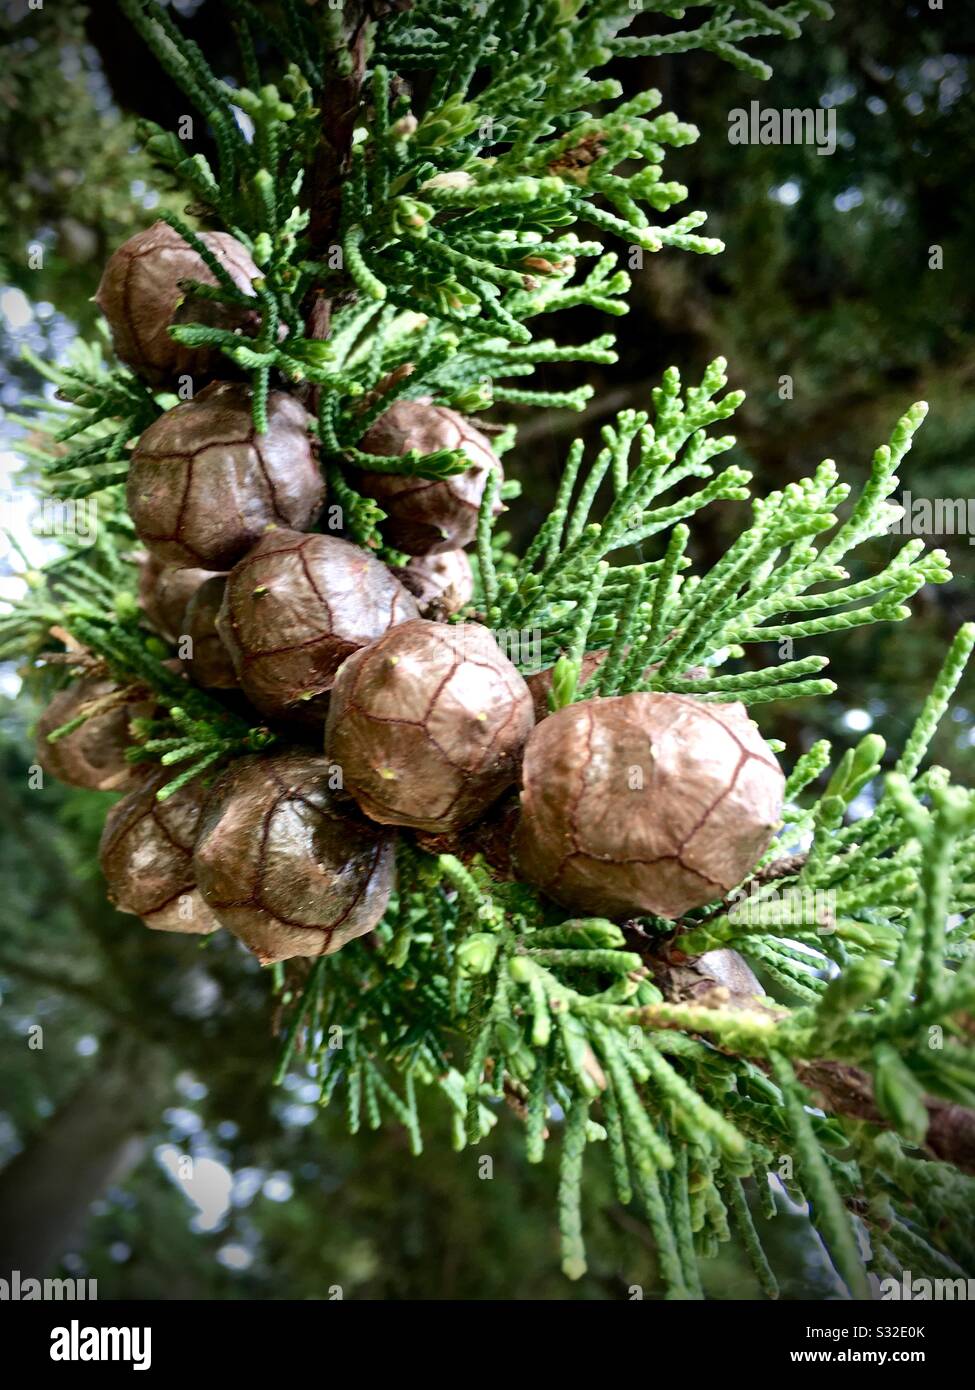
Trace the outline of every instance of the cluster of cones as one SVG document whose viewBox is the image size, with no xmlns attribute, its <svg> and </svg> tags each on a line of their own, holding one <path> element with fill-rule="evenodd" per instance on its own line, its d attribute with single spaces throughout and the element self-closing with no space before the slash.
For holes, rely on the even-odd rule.
<svg viewBox="0 0 975 1390">
<path fill-rule="evenodd" d="M 145 624 L 176 649 L 182 675 L 279 736 L 267 752 L 236 759 L 210 787 L 198 778 L 160 801 L 167 772 L 125 759 L 133 717 L 152 715 L 152 696 L 91 669 L 55 697 L 39 726 L 40 759 L 49 773 L 76 785 L 127 793 L 107 814 L 100 859 L 113 903 L 155 928 L 201 933 L 226 926 L 265 962 L 330 953 L 378 925 L 394 888 L 396 835 L 476 838 L 506 792 L 520 782 L 520 804 L 511 822 L 511 870 L 569 909 L 599 916 L 677 915 L 733 889 L 761 856 L 780 818 L 784 780 L 774 758 L 743 708 L 652 692 L 581 701 L 549 713 L 550 672 L 523 679 L 484 625 L 450 620 L 472 602 L 468 555 L 486 481 L 501 468 L 487 437 L 456 412 L 425 400 L 397 401 L 369 428 L 359 447 L 373 457 L 457 450 L 470 462 L 464 472 L 436 479 L 362 469 L 355 487 L 382 507 L 384 540 L 410 559 L 395 570 L 352 541 L 319 530 L 326 498 L 310 419 L 299 399 L 283 390 L 269 392 L 266 433 L 254 429 L 250 388 L 240 381 L 211 379 L 220 366 L 210 350 L 181 346 L 167 331 L 187 313 L 184 283 L 217 284 L 205 260 L 165 223 L 126 242 L 109 260 L 97 298 L 111 325 L 117 355 L 156 388 L 188 376 L 205 387 L 164 413 L 142 435 L 131 459 L 126 502 L 144 552 L 139 596 Z M 223 233 L 202 238 L 246 297 L 258 272 L 241 245 Z M 248 309 L 207 299 L 189 317 L 246 334 Z M 73 725 L 52 743 L 47 734 Z"/>
</svg>

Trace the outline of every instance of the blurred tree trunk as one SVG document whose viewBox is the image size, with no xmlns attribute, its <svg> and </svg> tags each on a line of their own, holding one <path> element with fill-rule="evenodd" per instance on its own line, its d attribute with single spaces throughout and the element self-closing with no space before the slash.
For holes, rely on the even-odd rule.
<svg viewBox="0 0 975 1390">
<path fill-rule="evenodd" d="M 123 1181 L 144 1155 L 145 1131 L 156 1117 L 169 1087 L 168 1070 L 159 1051 L 138 1040 L 114 1036 L 105 1042 L 101 1064 L 68 1101 L 63 1104 L 0 1173 L 0 1278 L 18 1269 L 23 1277 L 48 1275 L 67 1251 L 82 1245 L 92 1203 L 113 1183 Z"/>
</svg>

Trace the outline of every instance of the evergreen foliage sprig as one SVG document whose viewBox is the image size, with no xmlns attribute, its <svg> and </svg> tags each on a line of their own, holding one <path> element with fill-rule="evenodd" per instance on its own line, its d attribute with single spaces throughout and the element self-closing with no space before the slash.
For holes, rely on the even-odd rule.
<svg viewBox="0 0 975 1390">
<path fill-rule="evenodd" d="M 833 682 L 814 678 L 827 659 L 814 656 L 721 676 L 716 669 L 751 645 L 821 636 L 858 625 L 908 617 L 907 599 L 926 583 L 942 583 L 950 577 L 943 551 L 924 552 L 922 541 L 909 541 L 883 568 L 856 582 L 840 562 L 865 542 L 887 532 L 900 511 L 887 500 L 899 482 L 895 473 L 927 408 L 918 403 L 897 424 L 889 443 L 875 453 L 871 478 L 842 525 L 835 514 L 851 493 L 829 459 L 810 477 L 753 503 L 753 521 L 706 576 L 689 574 L 687 519 L 714 500 L 747 498 L 750 474 L 733 464 L 716 473 L 713 460 L 734 446 L 734 436 L 709 436 L 709 426 L 730 417 L 744 399 L 741 391 L 715 398 L 727 383 L 724 360 L 718 359 L 707 368 L 701 386 L 683 390 L 675 368 L 653 393 L 654 413 L 626 411 L 602 431 L 604 448 L 584 473 L 581 441 L 571 447 L 555 504 L 523 556 L 498 580 L 496 601 L 488 608 L 488 619 L 501 628 L 540 628 L 545 665 L 569 651 L 609 647 L 609 657 L 589 681 L 575 689 L 567 666 L 554 702 L 637 690 L 670 691 L 750 704 L 835 690 Z M 593 601 L 592 575 L 601 561 L 621 551 L 642 546 L 659 534 L 670 537 L 662 557 L 615 565 Z M 688 478 L 705 480 L 696 491 L 662 503 L 657 500 Z M 602 520 L 590 520 L 600 490 L 609 495 Z"/>
<path fill-rule="evenodd" d="M 377 546 L 376 513 L 355 490 L 355 443 L 370 423 L 360 399 L 395 371 L 409 368 L 402 390 L 472 412 L 503 403 L 583 409 L 591 388 L 541 392 L 507 380 L 530 376 L 542 362 L 615 361 L 611 337 L 571 347 L 532 337 L 531 318 L 580 305 L 623 314 L 629 281 L 614 252 L 572 229 L 582 222 L 647 254 L 669 247 L 714 254 L 721 243 L 696 234 L 705 216 L 695 211 L 666 226 L 650 221 L 688 196 L 684 186 L 661 178 L 665 152 L 698 138 L 695 128 L 657 110 L 661 96 L 653 91 L 622 101 L 619 81 L 590 75 L 615 57 L 645 53 L 647 39 L 620 37 L 641 13 L 618 0 L 583 5 L 493 0 L 477 5 L 434 5 L 389 16 L 381 29 L 364 13 L 372 69 L 361 87 L 337 209 L 323 230 L 309 182 L 329 117 L 316 102 L 329 81 L 349 78 L 342 12 L 289 6 L 286 24 L 275 24 L 250 0 L 228 0 L 240 53 L 241 82 L 226 82 L 156 0 L 120 0 L 120 7 L 162 67 L 196 107 L 214 143 L 215 164 L 180 133 L 141 122 L 146 149 L 174 185 L 187 190 L 192 219 L 229 231 L 247 248 L 262 274 L 253 283 L 254 303 L 244 297 L 186 219 L 164 209 L 162 216 L 199 252 L 218 283 L 185 285 L 191 299 L 253 306 L 256 325 L 249 335 L 205 324 L 181 323 L 170 331 L 184 346 L 216 348 L 252 378 L 255 426 L 265 429 L 267 394 L 274 376 L 324 395 L 341 429 L 332 468 L 360 539 Z M 82 444 L 48 466 L 70 476 L 59 485 L 62 496 L 83 496 L 123 479 L 129 445 L 158 409 L 149 393 L 122 373 L 101 395 Z M 802 18 L 828 16 L 828 5 L 723 6 L 677 47 L 704 47 L 740 64 L 748 62 L 741 42 L 768 34 L 795 36 Z M 416 111 L 400 72 L 435 74 Z M 277 53 L 281 81 L 262 82 L 257 47 Z M 421 476 L 439 476 L 436 462 L 412 463 Z M 314 305 L 328 301 L 326 333 Z M 670 5 L 652 5 L 647 15 L 676 13 Z M 594 258 L 594 267 L 580 280 L 577 265 Z"/>
<path fill-rule="evenodd" d="M 157 794 L 164 801 L 187 782 L 228 759 L 272 746 L 276 737 L 264 725 L 251 725 L 213 695 L 182 677 L 178 655 L 168 641 L 146 627 L 137 599 L 137 546 L 119 486 L 102 491 L 83 531 L 64 525 L 61 552 L 39 567 L 33 567 L 12 534 L 7 537 L 20 559 L 24 594 L 0 610 L 0 660 L 26 657 L 25 675 L 48 677 L 52 668 L 100 672 L 114 678 L 134 696 L 152 700 L 153 715 L 133 720 L 138 739 L 127 752 L 132 761 L 154 760 L 175 770 Z M 56 741 L 98 711 L 93 705 L 68 724 L 47 735 Z"/>
<path fill-rule="evenodd" d="M 975 627 L 960 632 L 910 741 L 913 773 L 891 773 L 871 814 L 845 825 L 843 811 L 879 775 L 883 746 L 871 735 L 841 761 L 822 794 L 803 810 L 796 804 L 765 863 L 723 908 L 633 931 L 601 919 L 562 921 L 521 885 L 497 885 L 483 866 L 410 852 L 401 867 L 400 897 L 381 928 L 378 954 L 353 947 L 314 971 L 294 1007 L 282 1065 L 299 1045 L 321 1071 L 323 1104 L 345 1088 L 351 1128 L 358 1127 L 364 1096 L 370 1124 L 386 1112 L 416 1135 L 415 1086 L 434 1085 L 452 1110 L 456 1146 L 480 1143 L 496 1121 L 496 1105 L 504 1100 L 522 1117 L 528 1160 L 540 1161 L 557 1113 L 564 1113 L 559 1210 L 566 1273 L 575 1278 L 586 1269 L 579 1217 L 584 1161 L 609 1161 L 620 1202 L 639 1205 L 654 1235 L 668 1297 L 700 1296 L 696 1262 L 737 1229 L 767 1294 L 775 1288 L 740 1182 L 754 1178 L 767 1215 L 775 1214 L 766 1174 L 773 1173 L 792 1197 L 809 1202 L 814 1221 L 851 1295 L 869 1297 L 860 1234 L 868 1237 L 873 1273 L 892 1251 L 913 1250 L 915 1275 L 959 1274 L 970 1258 L 972 1179 L 922 1154 L 936 1098 L 975 1104 L 975 1072 L 963 1020 L 975 1003 L 975 900 L 969 883 L 975 847 L 975 799 L 935 768 L 917 777 L 916 766 L 975 641 Z M 722 989 L 686 1001 L 669 993 L 657 964 L 733 944 L 794 1006 Z M 918 1194 L 929 1182 L 963 1225 L 919 1230 Z M 843 1115 L 842 1086 L 853 1069 L 869 1086 L 863 1114 Z M 821 1119 L 809 1108 L 832 1068 L 842 1068 L 832 1099 L 841 1113 Z M 792 778 L 793 795 L 825 765 L 829 750 L 820 746 Z M 813 836 L 803 855 L 792 852 L 800 827 Z"/>
<path fill-rule="evenodd" d="M 459 359 L 414 373 L 411 395 L 440 386 L 456 395 L 482 387 L 481 409 L 495 400 L 581 407 L 589 392 L 537 393 L 493 384 L 497 378 L 526 375 L 542 360 L 612 360 L 607 342 L 571 349 L 534 342 L 526 321 L 539 314 L 583 304 L 620 314 L 629 279 L 600 243 L 571 230 L 580 221 L 647 253 L 670 247 L 714 253 L 721 243 L 696 234 L 705 214 L 693 212 L 666 226 L 650 221 L 688 196 L 684 186 L 661 178 L 665 151 L 698 138 L 695 128 L 657 110 L 661 97 L 654 91 L 623 101 L 618 80 L 591 76 L 614 57 L 644 53 L 646 40 L 620 37 L 641 13 L 618 0 L 584 6 L 495 0 L 476 5 L 433 5 L 388 16 L 380 31 L 364 14 L 372 68 L 361 93 L 340 207 L 323 241 L 307 176 L 322 114 L 315 97 L 329 78 L 349 77 L 341 14 L 322 6 L 312 13 L 290 6 L 286 25 L 276 25 L 246 0 L 229 3 L 240 48 L 243 83 L 233 87 L 214 73 L 203 54 L 153 0 L 121 0 L 124 11 L 170 76 L 181 86 L 206 121 L 218 152 L 216 168 L 173 133 L 144 123 L 148 151 L 194 196 L 194 212 L 218 223 L 245 243 L 259 267 L 260 327 L 251 343 L 220 329 L 185 324 L 172 332 L 187 345 L 214 344 L 253 375 L 259 401 L 272 371 L 337 392 L 344 404 L 406 358 L 388 356 L 389 317 L 373 324 L 371 349 L 350 373 L 338 349 L 345 327 L 362 314 L 357 303 L 337 308 L 327 344 L 307 326 L 309 294 L 400 307 L 415 339 L 421 314 L 425 352 Z M 820 4 L 724 7 L 702 25 L 696 45 L 744 62 L 741 41 L 767 34 L 794 36 L 805 16 L 826 17 L 830 7 Z M 260 82 L 255 40 L 281 54 L 284 76 L 280 86 Z M 424 101 L 415 110 L 400 74 L 433 73 Z M 574 279 L 579 259 L 596 257 L 596 265 L 582 281 Z M 671 14 L 672 6 L 653 6 L 646 13 Z M 216 271 L 222 294 L 237 296 Z"/>
<path fill-rule="evenodd" d="M 915 728 L 891 769 L 874 735 L 843 756 L 818 794 L 832 751 L 818 743 L 791 770 L 785 822 L 764 859 L 735 891 L 678 921 L 570 919 L 530 887 L 498 878 L 477 845 L 434 847 L 400 837 L 397 896 L 371 942 L 275 972 L 284 1021 L 279 1078 L 300 1058 L 319 1075 L 323 1105 L 343 1099 L 350 1130 L 399 1122 L 420 1153 L 419 1087 L 438 1095 L 450 1114 L 456 1148 L 482 1144 L 505 1103 L 523 1124 L 527 1159 L 536 1164 L 559 1136 L 561 1165 L 557 1205 L 566 1274 L 584 1273 L 586 1165 L 608 1162 L 619 1203 L 638 1206 L 652 1233 L 667 1297 L 701 1297 L 700 1263 L 736 1232 L 767 1297 L 777 1292 L 761 1234 L 781 1192 L 805 1203 L 849 1293 L 908 1259 L 915 1274 L 955 1275 L 973 1264 L 972 1155 L 954 1152 L 934 1125 L 940 1103 L 975 1106 L 975 1068 L 967 1028 L 975 997 L 975 799 L 922 759 L 975 641 L 967 627 L 958 636 Z M 532 318 L 581 304 L 620 314 L 629 279 L 596 233 L 649 253 L 665 247 L 712 253 L 699 213 L 661 222 L 687 191 L 662 177 L 665 154 L 696 137 L 649 93 L 625 99 L 617 81 L 593 75 L 613 59 L 703 48 L 757 76 L 767 71 L 742 45 L 767 34 L 793 38 L 805 17 L 826 18 L 824 3 L 694 5 L 696 28 L 670 0 L 634 8 L 620 0 L 426 0 L 409 8 L 357 5 L 362 50 L 354 54 L 341 11 L 287 4 L 282 25 L 247 0 L 232 0 L 242 82 L 229 84 L 152 0 L 119 0 L 133 25 L 208 123 L 215 163 L 159 127 L 143 129 L 150 152 L 192 200 L 184 218 L 166 216 L 203 257 L 218 285 L 184 287 L 196 298 L 242 302 L 191 223 L 234 234 L 258 264 L 251 336 L 193 323 L 172 330 L 186 345 L 213 344 L 252 376 L 258 429 L 271 384 L 292 384 L 314 408 L 328 485 L 353 540 L 379 548 L 382 512 L 355 490 L 356 469 L 380 466 L 360 439 L 393 400 L 426 396 L 472 415 L 498 404 L 582 408 L 587 389 L 541 392 L 520 385 L 541 363 L 614 361 L 610 336 L 571 348 L 532 334 Z M 498 630 L 539 631 L 541 663 L 553 666 L 552 704 L 646 689 L 753 703 L 831 691 L 819 654 L 759 666 L 756 649 L 906 616 L 910 596 L 948 576 L 944 557 L 911 540 L 874 572 L 862 573 L 862 545 L 890 528 L 896 474 L 925 411 L 917 404 L 899 421 L 856 500 L 828 460 L 811 477 L 753 502 L 751 523 L 710 571 L 694 573 L 693 520 L 710 501 L 747 499 L 749 474 L 718 460 L 736 441 L 713 431 L 741 405 L 719 358 L 692 387 L 670 369 L 645 410 L 620 413 L 587 467 L 581 441 L 571 446 L 554 507 L 523 555 L 513 554 L 494 520 L 495 483 L 486 488 L 478 533 L 476 614 Z M 99 537 L 29 574 L 27 597 L 0 618 L 0 655 L 41 656 L 56 628 L 122 680 L 152 690 L 160 709 L 131 752 L 177 769 L 165 793 L 272 738 L 167 667 L 168 648 L 140 625 L 117 471 L 141 431 L 169 402 L 92 359 L 51 372 L 64 403 L 51 406 L 38 461 L 63 499 L 101 489 Z M 706 952 L 733 947 L 751 963 L 768 993 L 680 982 Z M 325 118 L 331 89 L 352 96 L 348 149 L 336 149 Z M 396 460 L 397 470 L 439 478 L 460 464 L 448 451 Z M 324 146 L 340 177 L 331 202 L 312 183 Z M 583 682 L 583 656 L 605 648 L 605 661 Z"/>
<path fill-rule="evenodd" d="M 61 365 L 46 363 L 25 347 L 23 355 L 30 365 L 57 389 L 54 399 L 27 400 L 22 404 L 33 412 L 28 418 L 15 413 L 7 416 L 11 423 L 23 425 L 36 439 L 21 441 L 20 454 L 41 468 L 40 484 L 52 498 L 79 500 L 125 480 L 133 441 L 158 417 L 164 406 L 142 382 L 126 369 L 106 367 L 99 344 L 75 343 L 69 362 Z"/>
</svg>

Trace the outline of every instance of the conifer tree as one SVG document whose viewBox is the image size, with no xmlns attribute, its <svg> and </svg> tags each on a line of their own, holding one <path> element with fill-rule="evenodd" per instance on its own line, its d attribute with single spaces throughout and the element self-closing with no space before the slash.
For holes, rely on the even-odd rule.
<svg viewBox="0 0 975 1390">
<path fill-rule="evenodd" d="M 595 456 L 572 443 L 550 511 L 526 549 L 513 551 L 503 518 L 519 497 L 518 421 L 532 410 L 585 407 L 585 384 L 554 392 L 531 384 L 543 363 L 613 363 L 612 335 L 570 344 L 538 331 L 537 319 L 581 305 L 611 316 L 626 312 L 627 259 L 722 252 L 670 171 L 698 131 L 625 82 L 626 58 L 705 49 L 752 76 L 764 76 L 763 37 L 793 38 L 830 15 L 823 0 L 678 5 L 660 0 L 357 0 L 344 4 L 226 0 L 239 50 L 238 81 L 219 73 L 156 0 L 117 0 L 137 39 L 185 93 L 189 116 L 178 131 L 142 124 L 169 211 L 112 254 L 96 294 L 109 331 L 61 364 L 33 362 L 56 390 L 37 404 L 23 449 L 51 506 L 98 508 L 97 538 L 71 539 L 0 618 L 0 650 L 54 696 L 38 729 L 41 768 L 73 784 L 124 794 L 108 809 L 101 858 L 110 900 L 157 930 L 233 933 L 264 962 L 280 1025 L 279 1079 L 299 1056 L 317 1068 L 323 1104 L 345 1105 L 350 1130 L 399 1124 L 420 1155 L 419 1090 L 439 1096 L 459 1147 L 476 1146 L 496 1123 L 522 1125 L 528 1162 L 560 1149 L 557 1208 L 566 1276 L 585 1271 L 586 1172 L 602 1163 L 650 1231 L 668 1298 L 701 1297 L 701 1264 L 735 1231 L 768 1297 L 777 1290 L 761 1237 L 779 1187 L 804 1204 L 849 1295 L 870 1297 L 870 1277 L 973 1275 L 975 798 L 924 757 L 975 643 L 975 629 L 959 630 L 905 747 L 889 752 L 871 733 L 839 760 L 820 742 L 785 769 L 760 731 L 762 704 L 833 691 L 819 646 L 851 626 L 909 619 L 912 595 L 949 577 L 944 555 L 907 540 L 873 573 L 861 565 L 863 544 L 891 528 L 898 471 L 927 408 L 911 404 L 875 453 L 868 484 L 854 497 L 831 459 L 802 482 L 753 499 L 726 425 L 742 402 L 719 358 L 691 383 L 675 368 L 605 427 Z M 719 498 L 740 505 L 740 535 L 710 570 L 693 564 L 695 517 Z"/>
</svg>

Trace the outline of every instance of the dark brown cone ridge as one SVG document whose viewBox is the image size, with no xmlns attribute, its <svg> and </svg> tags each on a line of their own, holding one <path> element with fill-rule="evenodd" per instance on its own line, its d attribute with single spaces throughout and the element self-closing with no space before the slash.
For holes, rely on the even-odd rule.
<svg viewBox="0 0 975 1390">
<path fill-rule="evenodd" d="M 572 704 L 538 723 L 526 747 L 523 768 L 522 811 L 515 837 L 514 856 L 519 876 L 535 884 L 566 908 L 616 918 L 649 912 L 669 919 L 723 896 L 742 880 L 768 846 L 781 815 L 784 778 L 770 750 L 740 704 L 715 705 L 675 694 L 636 694 Z"/>
<path fill-rule="evenodd" d="M 109 257 L 95 299 L 110 325 L 116 356 L 154 386 L 170 384 L 181 375 L 208 378 L 224 359 L 216 348 L 182 346 L 170 335 L 169 327 L 180 322 L 201 323 L 208 326 L 231 328 L 245 326 L 254 313 L 238 306 L 197 299 L 180 289 L 180 281 L 194 281 L 215 287 L 217 279 L 198 253 L 167 223 L 160 221 L 130 238 Z M 225 232 L 204 232 L 200 239 L 228 273 L 239 290 L 253 297 L 252 280 L 261 274 L 243 244 Z"/>
<path fill-rule="evenodd" d="M 203 895 L 221 923 L 249 947 L 264 964 L 297 956 L 316 956 L 334 953 L 349 941 L 372 930 L 384 915 L 394 883 L 394 835 L 361 818 L 329 790 L 330 766 L 324 758 L 296 751 L 239 760 L 214 786 L 204 808 L 195 853 L 196 876 Z"/>
<path fill-rule="evenodd" d="M 194 780 L 161 803 L 155 794 L 173 775 L 167 770 L 159 770 L 109 810 L 101 838 L 99 854 L 101 868 L 107 882 L 109 899 L 119 911 L 135 914 L 151 929 L 206 935 L 220 926 L 197 890 L 192 855 L 205 789 Z"/>
<path fill-rule="evenodd" d="M 226 575 L 214 575 L 201 584 L 187 606 L 181 635 L 190 638 L 191 654 L 186 655 L 186 669 L 191 678 L 200 686 L 213 689 L 232 689 L 237 687 L 238 681 L 232 658 L 216 626 L 226 587 Z"/>
<path fill-rule="evenodd" d="M 268 432 L 258 436 L 253 425 L 251 388 L 238 383 L 215 382 L 194 398 L 169 410 L 144 431 L 132 457 L 127 484 L 127 507 L 144 546 L 165 564 L 227 571 L 272 527 L 303 529 L 315 522 L 325 490 L 308 429 L 311 419 L 296 398 L 275 390 L 268 395 Z"/>
<path fill-rule="evenodd" d="M 138 601 L 151 627 L 172 644 L 186 631 L 184 621 L 188 605 L 202 584 L 213 576 L 213 571 L 197 568 L 177 568 L 161 564 L 154 556 L 149 555 L 140 564 Z"/>
<path fill-rule="evenodd" d="M 345 662 L 335 680 L 326 729 L 326 747 L 330 760 L 342 768 L 345 788 L 374 820 L 439 833 L 460 828 L 476 818 L 515 780 L 522 748 L 534 723 L 528 687 L 486 628 L 474 623 L 445 625 L 419 619 L 399 626 Z"/>
<path fill-rule="evenodd" d="M 90 705 L 116 694 L 121 688 L 111 680 L 86 677 L 57 693 L 39 719 L 37 727 L 37 758 L 44 772 L 69 785 L 100 791 L 124 791 L 136 785 L 144 779 L 144 770 L 125 760 L 125 750 L 133 742 L 128 724 L 133 717 L 150 717 L 155 707 L 150 701 L 116 703 L 93 715 L 71 733 L 51 743 L 46 735 L 76 719 Z"/>
<path fill-rule="evenodd" d="M 416 601 L 377 558 L 349 542 L 323 534 L 301 534 L 283 529 L 269 533 L 229 574 L 218 622 L 219 631 L 232 658 L 245 694 L 260 711 L 270 717 L 322 718 L 337 669 L 347 657 L 396 624 L 417 616 Z"/>
<path fill-rule="evenodd" d="M 375 455 L 394 457 L 416 450 L 425 455 L 444 449 L 462 449 L 472 466 L 462 473 L 436 480 L 413 476 L 362 471 L 356 474 L 356 489 L 377 501 L 388 517 L 382 528 L 388 545 L 411 556 L 437 553 L 467 546 L 475 538 L 479 506 L 489 473 L 495 469 L 501 476 L 501 465 L 487 438 L 453 410 L 419 401 L 400 401 L 393 404 L 364 434 L 360 448 Z"/>
<path fill-rule="evenodd" d="M 392 570 L 416 599 L 421 616 L 438 621 L 443 621 L 469 604 L 473 596 L 473 574 L 467 553 L 459 548 L 436 554 L 413 557 L 405 568 Z"/>
</svg>

